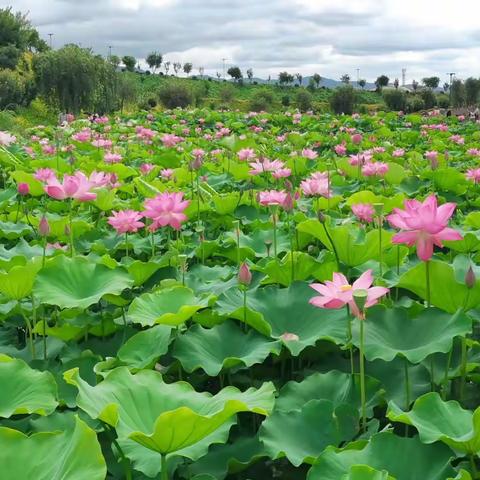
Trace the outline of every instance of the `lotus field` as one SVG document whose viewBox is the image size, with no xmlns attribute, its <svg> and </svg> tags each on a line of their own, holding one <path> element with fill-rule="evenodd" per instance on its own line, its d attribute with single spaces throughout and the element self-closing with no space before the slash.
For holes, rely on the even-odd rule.
<svg viewBox="0 0 480 480">
<path fill-rule="evenodd" d="M 151 114 L 73 119 L 60 126 L 39 126 L 17 136 L 1 131 L 0 252 L 0 478 L 7 480 L 99 480 L 103 479 L 288 480 L 435 480 L 480 478 L 480 345 L 476 327 L 480 317 L 480 134 L 477 123 L 454 117 L 391 114 L 340 116 L 287 113 L 278 114 L 180 110 Z"/>
</svg>

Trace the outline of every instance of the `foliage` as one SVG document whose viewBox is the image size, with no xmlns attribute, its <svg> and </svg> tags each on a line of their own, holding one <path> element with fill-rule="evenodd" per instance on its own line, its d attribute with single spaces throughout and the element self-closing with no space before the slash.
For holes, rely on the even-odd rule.
<svg viewBox="0 0 480 480">
<path fill-rule="evenodd" d="M 357 103 L 357 94 L 352 86 L 346 85 L 345 86 L 337 88 L 333 93 L 330 99 L 330 105 L 333 111 L 338 114 L 341 113 L 349 114 L 353 113 L 354 108 Z"/>
<path fill-rule="evenodd" d="M 170 85 L 166 85 L 159 90 L 158 96 L 163 105 L 167 108 L 175 108 L 179 107 L 184 108 L 191 104 L 193 100 L 191 91 L 187 87 L 183 85 L 176 85 L 172 84 Z"/>
<path fill-rule="evenodd" d="M 395 111 L 405 111 L 406 107 L 407 99 L 405 94 L 403 91 L 396 89 L 385 89 L 383 92 L 383 97 L 386 104 L 389 109 Z"/>
</svg>

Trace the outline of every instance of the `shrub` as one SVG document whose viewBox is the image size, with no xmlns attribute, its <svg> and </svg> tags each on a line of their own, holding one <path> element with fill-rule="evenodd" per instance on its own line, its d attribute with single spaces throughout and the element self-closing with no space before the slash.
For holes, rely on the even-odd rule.
<svg viewBox="0 0 480 480">
<path fill-rule="evenodd" d="M 386 89 L 383 94 L 383 98 L 387 106 L 390 110 L 397 111 L 404 111 L 406 108 L 406 96 L 404 92 L 400 90 L 396 89 Z"/>
<path fill-rule="evenodd" d="M 232 102 L 234 100 L 235 96 L 235 88 L 230 84 L 224 84 L 219 90 L 219 98 L 222 104 L 228 104 Z"/>
<path fill-rule="evenodd" d="M 407 111 L 410 112 L 417 112 L 425 109 L 425 104 L 422 98 L 418 96 L 412 96 L 407 102 Z"/>
<path fill-rule="evenodd" d="M 334 90 L 330 98 L 330 105 L 332 110 L 337 114 L 352 114 L 355 106 L 357 102 L 357 95 L 354 89 L 351 85 L 345 85 Z"/>
<path fill-rule="evenodd" d="M 4 70 L 0 70 L 0 109 L 10 108 L 11 109 L 23 104 L 25 100 L 26 86 L 22 78 L 14 71 L 6 69 Z"/>
<path fill-rule="evenodd" d="M 252 97 L 250 101 L 249 108 L 252 111 L 258 111 L 267 110 L 271 109 L 274 103 L 274 96 L 271 90 L 263 89 L 256 92 Z"/>
<path fill-rule="evenodd" d="M 166 108 L 171 109 L 180 107 L 184 108 L 193 103 L 193 99 L 192 94 L 190 90 L 185 86 L 180 84 L 172 83 L 166 85 L 161 88 L 158 94 L 159 98 L 161 102 Z"/>
<path fill-rule="evenodd" d="M 421 97 L 425 105 L 425 108 L 428 109 L 434 108 L 436 105 L 436 99 L 435 95 L 431 90 L 427 89 L 428 90 L 423 90 L 421 93 Z"/>
<path fill-rule="evenodd" d="M 296 95 L 296 105 L 298 109 L 302 112 L 304 112 L 308 111 L 312 109 L 313 102 L 313 98 L 311 94 L 307 91 L 305 90 L 300 90 Z"/>
<path fill-rule="evenodd" d="M 450 104 L 448 95 L 442 94 L 441 94 L 437 96 L 437 105 L 441 108 L 449 108 Z"/>
<path fill-rule="evenodd" d="M 287 107 L 289 107 L 291 102 L 290 97 L 289 95 L 283 95 L 281 99 L 282 106 Z"/>
</svg>

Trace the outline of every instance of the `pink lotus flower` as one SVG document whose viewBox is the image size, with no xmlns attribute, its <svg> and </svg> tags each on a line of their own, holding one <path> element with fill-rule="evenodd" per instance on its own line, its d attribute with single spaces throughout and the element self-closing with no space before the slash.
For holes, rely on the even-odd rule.
<svg viewBox="0 0 480 480">
<path fill-rule="evenodd" d="M 79 142 L 83 143 L 88 142 L 92 139 L 91 138 L 92 133 L 90 129 L 84 129 L 72 135 L 72 139 Z"/>
<path fill-rule="evenodd" d="M 147 163 L 143 163 L 140 167 L 140 171 L 143 175 L 147 175 L 149 173 L 153 170 L 155 166 L 153 164 Z"/>
<path fill-rule="evenodd" d="M 347 150 L 346 146 L 343 144 L 337 144 L 339 145 L 335 145 L 334 150 L 336 154 L 342 156 L 346 154 Z"/>
<path fill-rule="evenodd" d="M 289 168 L 281 168 L 273 172 L 272 173 L 272 177 L 276 179 L 285 178 L 289 177 L 291 174 L 291 169 Z"/>
<path fill-rule="evenodd" d="M 162 169 L 160 173 L 160 174 L 163 179 L 168 180 L 172 178 L 174 171 L 173 169 Z"/>
<path fill-rule="evenodd" d="M 312 149 L 306 148 L 302 150 L 301 156 L 308 159 L 314 159 L 318 157 L 318 153 Z"/>
<path fill-rule="evenodd" d="M 401 149 L 397 149 L 392 152 L 392 156 L 397 158 L 399 157 L 403 157 L 405 153 L 405 150 L 400 148 Z"/>
<path fill-rule="evenodd" d="M 305 196 L 321 196 L 326 198 L 330 198 L 331 196 L 329 181 L 327 174 L 322 172 L 317 172 L 308 179 L 304 180 L 300 183 L 300 187 L 302 191 Z"/>
<path fill-rule="evenodd" d="M 322 295 L 316 296 L 310 299 L 309 303 L 319 308 L 334 309 L 338 309 L 348 304 L 352 313 L 358 318 L 362 319 L 362 315 L 357 306 L 354 300 L 353 295 L 356 290 L 367 290 L 367 296 L 365 308 L 370 307 L 378 303 L 378 299 L 387 294 L 390 289 L 383 287 L 372 287 L 373 279 L 372 270 L 366 270 L 351 286 L 348 282 L 347 278 L 341 273 L 333 273 L 333 277 L 332 281 L 327 281 L 323 284 L 317 282 L 309 286 Z"/>
<path fill-rule="evenodd" d="M 475 148 L 471 148 L 467 150 L 467 154 L 473 156 L 480 156 L 480 149 Z"/>
<path fill-rule="evenodd" d="M 95 200 L 97 196 L 96 193 L 90 191 L 94 186 L 84 174 L 78 171 L 73 175 L 65 175 L 61 184 L 56 177 L 48 179 L 44 189 L 47 194 L 51 197 L 58 200 L 62 200 L 69 198 L 83 202 Z"/>
<path fill-rule="evenodd" d="M 351 209 L 354 215 L 361 221 L 368 223 L 372 222 L 375 211 L 371 204 L 356 204 L 351 206 Z"/>
<path fill-rule="evenodd" d="M 357 145 L 361 143 L 363 139 L 363 137 L 361 134 L 357 133 L 351 135 L 351 139 L 352 143 Z"/>
<path fill-rule="evenodd" d="M 467 180 L 474 181 L 472 182 L 476 184 L 480 183 L 480 168 L 475 168 L 477 169 L 469 169 L 465 175 Z"/>
<path fill-rule="evenodd" d="M 240 161 L 245 161 L 256 158 L 255 150 L 251 148 L 245 148 L 240 150 L 239 150 L 237 154 Z"/>
<path fill-rule="evenodd" d="M 168 225 L 177 230 L 180 230 L 182 223 L 187 220 L 187 216 L 183 213 L 190 203 L 188 200 L 183 200 L 184 192 L 178 192 L 172 193 L 164 192 L 151 199 L 147 199 L 145 202 L 145 207 L 144 216 L 153 220 L 153 222 L 149 228 L 152 231 Z"/>
<path fill-rule="evenodd" d="M 205 151 L 203 149 L 197 148 L 198 149 L 193 149 L 192 152 L 191 152 L 195 159 L 197 159 L 202 160 L 205 155 Z"/>
<path fill-rule="evenodd" d="M 138 229 L 144 227 L 144 223 L 140 221 L 142 214 L 133 210 L 118 211 L 120 212 L 113 211 L 111 216 L 108 218 L 108 222 L 119 234 L 128 233 L 134 233 L 138 231 Z"/>
<path fill-rule="evenodd" d="M 365 176 L 378 176 L 382 177 L 386 175 L 387 172 L 388 174 L 389 167 L 387 163 L 381 162 L 369 162 L 362 166 L 362 174 Z"/>
<path fill-rule="evenodd" d="M 111 152 L 106 152 L 104 156 L 104 162 L 109 164 L 118 163 L 122 161 L 122 155 L 117 153 Z"/>
<path fill-rule="evenodd" d="M 7 147 L 16 142 L 16 137 L 4 131 L 0 131 L 0 145 Z"/>
<path fill-rule="evenodd" d="M 27 183 L 19 183 L 17 189 L 18 193 L 23 196 L 25 196 L 29 194 L 30 190 L 29 184 Z"/>
<path fill-rule="evenodd" d="M 50 179 L 52 179 L 56 177 L 55 173 L 52 169 L 48 168 L 41 168 L 35 171 L 34 178 L 37 180 L 42 182 L 46 182 Z"/>
<path fill-rule="evenodd" d="M 428 151 L 426 152 L 425 153 L 425 158 L 431 162 L 433 161 L 437 161 L 438 159 L 438 152 L 436 151 Z"/>
<path fill-rule="evenodd" d="M 284 191 L 269 190 L 271 191 L 265 191 L 259 192 L 258 196 L 258 200 L 261 205 L 266 206 L 284 206 L 287 199 L 287 193 Z"/>
<path fill-rule="evenodd" d="M 266 158 L 262 158 L 254 162 L 250 162 L 249 165 L 252 169 L 248 172 L 252 175 L 258 175 L 267 172 L 272 172 L 276 171 L 285 167 L 284 161 L 276 160 L 272 161 Z"/>
<path fill-rule="evenodd" d="M 173 147 L 178 143 L 180 143 L 183 139 L 180 137 L 174 134 L 164 134 L 161 138 L 164 147 Z"/>
<path fill-rule="evenodd" d="M 405 210 L 395 208 L 393 213 L 388 216 L 387 219 L 391 225 L 402 230 L 402 232 L 396 234 L 392 239 L 393 244 L 405 244 L 410 247 L 416 244 L 418 257 L 424 261 L 429 261 L 433 254 L 434 246 L 443 247 L 442 241 L 462 240 L 461 234 L 452 228 L 447 227 L 448 221 L 452 215 L 456 207 L 456 203 L 446 203 L 438 207 L 437 204 L 437 199 L 435 195 L 431 195 L 423 203 L 416 200 L 406 200 L 404 203 Z"/>
</svg>

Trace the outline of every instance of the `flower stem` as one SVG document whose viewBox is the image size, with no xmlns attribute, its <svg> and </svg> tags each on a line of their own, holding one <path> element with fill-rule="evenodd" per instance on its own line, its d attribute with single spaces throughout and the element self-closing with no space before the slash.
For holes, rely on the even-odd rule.
<svg viewBox="0 0 480 480">
<path fill-rule="evenodd" d="M 273 238 L 274 256 L 276 260 L 277 258 L 277 223 L 276 212 L 276 208 L 273 208 L 272 212 L 273 232 Z"/>
<path fill-rule="evenodd" d="M 467 360 L 467 348 L 466 337 L 462 337 L 461 342 L 461 377 L 460 386 L 459 399 L 460 403 L 463 403 L 464 399 L 465 390 L 466 382 Z"/>
<path fill-rule="evenodd" d="M 383 219 L 382 215 L 378 215 L 378 223 L 379 243 L 379 273 L 380 279 L 383 275 L 383 268 L 382 263 L 383 259 L 382 242 L 382 227 Z"/>
<path fill-rule="evenodd" d="M 244 329 L 246 332 L 247 328 L 247 288 L 245 285 L 243 288 L 243 315 Z"/>
<path fill-rule="evenodd" d="M 168 472 L 167 467 L 167 463 L 166 456 L 165 454 L 161 454 L 161 480 L 169 480 Z"/>
<path fill-rule="evenodd" d="M 326 223 L 322 223 L 325 233 L 332 247 L 333 252 L 336 259 L 337 267 L 337 271 L 340 271 L 340 263 L 338 253 L 336 247 L 330 234 L 325 224 Z"/>
<path fill-rule="evenodd" d="M 406 406 L 406 408 L 404 409 L 408 410 L 410 405 L 411 397 L 411 389 L 409 375 L 409 365 L 408 360 L 405 356 L 404 358 L 404 362 L 405 384 Z M 408 436 L 409 429 L 407 423 L 405 426 L 405 436 Z"/>
<path fill-rule="evenodd" d="M 71 257 L 73 257 L 75 253 L 74 248 L 73 238 L 74 238 L 73 234 L 73 230 L 72 211 L 72 200 L 70 200 L 69 205 L 69 219 L 68 217 L 69 223 L 69 231 L 70 249 L 70 253 Z"/>
<path fill-rule="evenodd" d="M 126 255 L 127 259 L 129 257 L 128 244 L 128 232 L 125 232 L 125 243 L 126 251 Z"/>
<path fill-rule="evenodd" d="M 355 372 L 354 365 L 353 351 L 352 338 L 352 330 L 350 313 L 348 304 L 346 304 L 347 324 L 347 344 L 348 344 L 350 360 L 351 374 L 353 378 L 353 376 Z"/>
<path fill-rule="evenodd" d="M 430 262 L 426 260 L 425 264 L 426 278 L 426 295 L 427 307 L 429 308 L 431 305 L 431 300 L 430 281 Z"/>
<path fill-rule="evenodd" d="M 364 324 L 365 320 L 360 320 L 360 350 L 359 354 L 360 366 L 360 379 L 361 401 L 361 407 L 362 427 L 362 431 L 366 432 L 367 425 L 366 414 L 366 404 L 365 381 L 365 377 L 364 354 Z"/>
<path fill-rule="evenodd" d="M 444 386 L 443 390 L 442 395 L 443 400 L 446 400 L 447 396 L 448 386 L 449 376 L 449 372 L 451 363 L 453 348 L 453 344 L 452 347 L 449 352 L 448 354 L 447 361 L 445 369 L 444 378 Z"/>
</svg>

